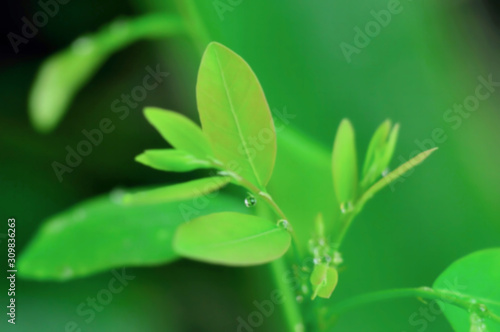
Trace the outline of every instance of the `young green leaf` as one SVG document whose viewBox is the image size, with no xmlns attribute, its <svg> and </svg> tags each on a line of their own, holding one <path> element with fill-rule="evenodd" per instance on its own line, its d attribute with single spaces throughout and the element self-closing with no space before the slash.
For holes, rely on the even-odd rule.
<svg viewBox="0 0 500 332">
<path fill-rule="evenodd" d="M 153 150 L 147 150 L 135 157 L 136 161 L 158 170 L 177 172 L 184 172 L 191 171 L 196 169 L 211 168 L 211 164 L 206 160 L 202 160 L 195 157 L 193 155 L 181 150 L 169 149 L 155 149 Z"/>
<path fill-rule="evenodd" d="M 209 44 L 203 56 L 199 71 L 196 90 L 197 100 L 203 131 L 208 138 L 214 151 L 215 157 L 225 165 L 225 167 L 238 174 L 263 190 L 272 175 L 276 153 L 276 137 L 272 117 L 263 91 L 257 78 L 247 63 L 238 55 L 223 45 L 214 42 Z"/>
<path fill-rule="evenodd" d="M 223 187 L 231 181 L 231 177 L 211 177 L 209 178 L 204 178 L 178 184 L 166 186 L 154 189 L 142 191 L 124 195 L 123 199 L 123 203 L 127 205 L 146 205 L 171 202 L 179 201 L 206 195 Z"/>
<path fill-rule="evenodd" d="M 177 34 L 183 30 L 183 24 L 177 17 L 160 14 L 151 14 L 132 20 L 121 19 L 108 25 L 95 34 L 81 37 L 74 42 L 70 47 L 52 56 L 43 63 L 38 73 L 29 97 L 29 104 L 30 118 L 33 125 L 39 132 L 47 132 L 52 130 L 60 121 L 77 92 L 84 86 L 111 55 L 126 46 L 140 39 L 149 38 L 161 38 Z"/>
<path fill-rule="evenodd" d="M 185 151 L 203 160 L 207 160 L 207 156 L 212 156 L 213 154 L 212 150 L 200 127 L 183 115 L 174 112 L 152 107 L 147 107 L 144 111 L 145 116 L 149 122 L 153 125 L 163 138 L 167 141 L 174 147 L 179 150 Z"/>
<path fill-rule="evenodd" d="M 313 287 L 313 293 L 311 299 L 315 300 L 314 299 L 318 296 L 326 299 L 330 298 L 338 282 L 338 274 L 337 270 L 333 267 L 328 266 L 325 262 L 320 264 L 316 264 L 310 277 L 310 281 Z"/>
<path fill-rule="evenodd" d="M 434 289 L 459 296 L 464 296 L 475 299 L 477 306 L 471 306 L 470 312 L 446 302 L 438 302 L 448 320 L 449 320 L 455 331 L 462 332 L 477 331 L 485 331 L 496 332 L 500 331 L 500 286 L 500 248 L 494 248 L 479 251 L 471 254 L 460 259 L 451 264 L 435 281 L 433 287 Z M 491 316 L 496 316 L 498 320 L 493 320 Z M 483 325 L 485 329 L 477 329 Z"/>
<path fill-rule="evenodd" d="M 388 138 L 387 143 L 383 152 L 383 159 L 382 163 L 384 167 L 383 167 L 382 171 L 384 171 L 389 165 L 394 153 L 399 133 L 399 123 L 395 124 L 390 133 Z"/>
<path fill-rule="evenodd" d="M 385 167 L 382 169 L 381 161 L 386 144 L 387 138 L 391 129 L 391 125 L 392 125 L 390 120 L 386 120 L 378 127 L 371 139 L 366 155 L 364 163 L 362 172 L 362 176 L 361 187 L 365 188 L 374 182 L 381 174 Z"/>
<path fill-rule="evenodd" d="M 408 171 L 412 169 L 421 163 L 431 154 L 438 149 L 436 148 L 430 149 L 420 153 L 418 155 L 401 165 L 393 171 L 388 174 L 377 182 L 366 191 L 359 200 L 357 204 L 357 210 L 361 209 L 363 205 L 379 191 L 400 177 Z"/>
<path fill-rule="evenodd" d="M 349 120 L 344 119 L 340 124 L 335 138 L 332 159 L 332 166 L 334 186 L 338 199 L 341 204 L 345 204 L 352 203 L 356 199 L 358 183 L 358 173 L 354 130 Z"/>
<path fill-rule="evenodd" d="M 246 266 L 266 263 L 274 260 L 282 256 L 290 246 L 291 238 L 290 233 L 268 220 L 255 216 L 231 212 L 222 212 L 197 218 L 180 226 L 177 230 L 174 240 L 174 249 L 181 256 L 205 262 L 233 266 Z"/>
<path fill-rule="evenodd" d="M 42 280 L 65 280 L 88 275 L 109 269 L 125 266 L 143 266 L 167 263 L 179 258 L 172 247 L 172 241 L 176 228 L 187 220 L 211 213 L 230 210 L 243 212 L 247 210 L 239 199 L 222 192 L 215 197 L 206 198 L 203 209 L 199 208 L 200 202 L 191 200 L 169 203 L 160 203 L 144 206 L 127 206 L 120 204 L 122 193 L 115 192 L 85 201 L 63 212 L 48 218 L 34 239 L 23 252 L 18 263 L 20 277 Z"/>
</svg>

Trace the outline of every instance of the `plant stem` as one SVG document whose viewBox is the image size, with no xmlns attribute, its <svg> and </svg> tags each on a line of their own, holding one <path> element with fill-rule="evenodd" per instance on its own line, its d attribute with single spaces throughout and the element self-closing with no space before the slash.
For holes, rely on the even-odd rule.
<svg viewBox="0 0 500 332">
<path fill-rule="evenodd" d="M 363 305 L 386 300 L 411 297 L 424 298 L 432 300 L 437 300 L 454 305 L 468 311 L 477 311 L 480 304 L 478 303 L 480 300 L 466 295 L 454 293 L 447 291 L 437 290 L 427 287 L 423 287 L 419 288 L 410 288 L 387 290 L 365 294 L 351 298 L 336 304 L 331 309 L 329 313 L 331 315 L 337 316 L 343 313 Z M 500 322 L 500 317 L 496 315 L 488 310 L 484 310 L 479 314 L 485 317 Z"/>
<path fill-rule="evenodd" d="M 356 211 L 355 211 L 347 213 L 344 218 L 341 220 L 341 224 L 340 229 L 336 231 L 333 235 L 332 243 L 333 251 L 338 251 L 352 222 L 357 213 Z"/>
<path fill-rule="evenodd" d="M 287 331 L 300 332 L 305 332 L 305 327 L 302 318 L 301 312 L 296 301 L 296 297 L 294 292 L 291 288 L 290 282 L 285 282 L 285 280 L 289 280 L 286 276 L 291 272 L 286 270 L 285 260 L 282 258 L 272 262 L 271 267 L 275 278 L 275 282 L 282 297 L 283 305 L 283 310 L 286 322 L 288 327 Z"/>
</svg>

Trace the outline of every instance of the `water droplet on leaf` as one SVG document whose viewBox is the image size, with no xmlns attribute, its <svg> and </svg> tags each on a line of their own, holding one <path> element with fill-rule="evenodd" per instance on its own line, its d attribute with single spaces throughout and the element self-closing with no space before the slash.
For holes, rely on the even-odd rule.
<svg viewBox="0 0 500 332">
<path fill-rule="evenodd" d="M 304 299 L 302 295 L 297 295 L 296 298 L 296 300 L 299 304 L 303 302 Z"/>
<path fill-rule="evenodd" d="M 342 214 L 344 214 L 352 211 L 353 210 L 353 206 L 352 202 L 348 201 L 350 202 L 344 202 L 340 204 L 340 209 Z"/>
<path fill-rule="evenodd" d="M 253 195 L 250 195 L 245 198 L 244 202 L 246 206 L 247 207 L 251 207 L 256 205 L 257 204 L 257 200 L 256 199 Z"/>
<path fill-rule="evenodd" d="M 284 219 L 280 219 L 279 221 L 278 219 L 277 225 L 281 228 L 287 230 L 288 230 L 289 226 L 289 222 L 288 221 Z"/>
</svg>

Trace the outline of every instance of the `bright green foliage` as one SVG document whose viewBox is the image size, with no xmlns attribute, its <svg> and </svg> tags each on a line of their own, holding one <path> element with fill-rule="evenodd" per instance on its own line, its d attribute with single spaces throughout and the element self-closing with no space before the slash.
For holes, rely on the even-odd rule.
<svg viewBox="0 0 500 332">
<path fill-rule="evenodd" d="M 210 193 L 223 187 L 231 181 L 231 177 L 209 177 L 211 178 L 206 178 L 194 180 L 179 184 L 166 186 L 154 189 L 144 191 L 140 191 L 136 193 L 126 194 L 123 198 L 123 203 L 127 205 L 145 205 L 163 203 L 179 201 L 202 196 Z"/>
<path fill-rule="evenodd" d="M 169 149 L 157 149 L 153 150 L 147 150 L 135 157 L 136 161 L 158 170 L 176 172 L 185 172 L 197 169 L 209 168 L 214 167 L 206 160 L 202 160 L 195 157 L 191 154 L 181 150 Z"/>
<path fill-rule="evenodd" d="M 139 266 L 169 263 L 179 257 L 172 248 L 172 241 L 176 227 L 187 220 L 183 207 L 190 208 L 190 215 L 198 216 L 226 210 L 245 211 L 241 201 L 222 193 L 210 199 L 210 203 L 202 210 L 196 210 L 191 200 L 181 202 L 152 204 L 145 206 L 126 206 L 121 203 L 123 193 L 116 192 L 83 202 L 46 220 L 36 237 L 21 256 L 18 264 L 20 276 L 40 280 L 65 280 L 89 275 L 101 271 L 123 266 Z"/>
<path fill-rule="evenodd" d="M 177 230 L 174 240 L 174 250 L 181 256 L 206 262 L 234 266 L 246 266 L 266 263 L 281 257 L 287 250 L 290 245 L 291 238 L 288 232 L 270 221 L 259 217 L 231 212 L 223 212 L 197 218 L 180 226 Z"/>
<path fill-rule="evenodd" d="M 339 247 L 352 220 L 373 195 L 427 158 L 434 150 L 425 151 L 376 182 L 392 160 L 400 127 L 386 120 L 376 131 L 369 145 L 361 174 L 358 174 L 357 154 L 354 128 L 346 118 L 339 125 L 331 157 L 316 145 L 288 128 L 280 134 L 280 154 L 277 162 L 277 139 L 272 116 L 260 83 L 248 64 L 238 55 L 223 45 L 213 42 L 206 49 L 200 65 L 196 93 L 202 127 L 179 113 L 153 108 L 145 108 L 145 117 L 174 149 L 148 150 L 136 157 L 136 161 L 162 171 L 186 172 L 198 169 L 215 168 L 220 176 L 194 180 L 184 183 L 89 201 L 52 218 L 44 227 L 20 261 L 21 275 L 41 279 L 66 279 L 124 265 L 149 265 L 169 262 L 180 256 L 204 262 L 232 266 L 249 266 L 267 263 L 283 257 L 294 240 L 293 252 L 278 264 L 295 262 L 299 267 L 307 249 L 322 263 L 315 264 L 309 279 L 313 292 L 301 290 L 312 298 L 330 298 L 338 283 L 338 266 L 343 262 Z M 242 197 L 232 199 L 224 194 L 212 193 L 233 181 L 258 199 L 258 209 L 246 209 Z M 81 81 L 66 92 L 67 103 L 77 89 L 92 74 L 92 69 L 77 73 L 74 82 Z M 286 303 L 285 311 L 297 321 L 289 325 L 295 328 L 302 325 L 299 310 L 294 303 Z M 204 199 L 210 203 L 201 212 L 188 204 L 191 199 Z M 272 197 L 266 188 L 275 166 L 279 173 L 271 178 Z M 59 119 L 54 117 L 44 125 L 47 130 Z M 104 58 L 88 65 L 95 69 Z"/>
<path fill-rule="evenodd" d="M 361 187 L 365 189 L 376 181 L 376 179 L 380 177 L 383 171 L 388 167 L 393 155 L 399 131 L 399 124 L 397 124 L 391 129 L 391 120 L 385 120 L 376 131 L 371 140 L 367 152 L 363 168 Z"/>
<path fill-rule="evenodd" d="M 493 314 L 500 318 L 500 248 L 493 248 L 480 251 L 473 253 L 458 260 L 453 263 L 438 277 L 434 283 L 433 288 L 437 290 L 448 292 L 459 296 L 464 295 L 476 300 L 476 305 L 471 305 L 469 312 L 450 303 L 443 302 L 439 302 L 442 307 L 444 313 L 456 332 L 462 332 L 477 331 L 500 332 L 500 321 L 495 321 L 486 316 Z M 481 329 L 484 323 L 486 329 Z M 487 308 L 485 312 L 484 306 Z"/>
<path fill-rule="evenodd" d="M 187 152 L 200 159 L 205 160 L 213 154 L 209 144 L 199 126 L 183 115 L 175 112 L 149 107 L 144 110 L 145 117 L 150 122 L 166 141 L 167 141 L 176 149 Z"/>
<path fill-rule="evenodd" d="M 349 120 L 345 119 L 340 123 L 336 136 L 333 149 L 332 160 L 332 166 L 334 186 L 339 202 L 343 205 L 353 204 L 354 200 L 356 199 L 358 184 L 358 173 L 355 138 L 354 130 Z"/>
<path fill-rule="evenodd" d="M 198 108 L 204 134 L 208 137 L 213 149 L 216 159 L 223 163 L 225 168 L 237 173 L 261 189 L 265 188 L 272 174 L 276 155 L 276 137 L 272 117 L 265 96 L 258 80 L 248 64 L 238 55 L 223 45 L 214 42 L 209 44 L 203 56 L 199 71 L 196 92 Z"/>
<path fill-rule="evenodd" d="M 177 17 L 160 14 L 152 14 L 133 20 L 119 20 L 110 24 L 95 34 L 81 37 L 74 42 L 70 47 L 52 56 L 44 62 L 38 73 L 29 98 L 29 107 L 31 122 L 39 132 L 49 132 L 59 123 L 77 92 L 86 84 L 102 65 L 112 54 L 138 40 L 148 38 L 160 38 L 174 35 L 183 31 L 183 24 Z"/>
<path fill-rule="evenodd" d="M 338 282 L 338 274 L 337 270 L 333 267 L 325 263 L 321 263 L 315 265 L 312 273 L 310 277 L 310 281 L 313 287 L 313 294 L 311 298 L 314 300 L 317 296 L 328 299 L 330 298 Z"/>
<path fill-rule="evenodd" d="M 361 209 L 363 205 L 379 191 L 399 178 L 407 172 L 415 167 L 421 163 L 434 152 L 438 148 L 433 148 L 420 153 L 391 172 L 374 184 L 374 185 L 364 192 L 358 203 L 358 209 Z"/>
</svg>

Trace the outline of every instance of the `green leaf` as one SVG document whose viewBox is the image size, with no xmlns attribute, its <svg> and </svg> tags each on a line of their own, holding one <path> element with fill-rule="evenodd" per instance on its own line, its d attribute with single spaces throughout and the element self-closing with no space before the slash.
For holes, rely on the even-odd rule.
<svg viewBox="0 0 500 332">
<path fill-rule="evenodd" d="M 359 200 L 357 204 L 357 210 L 361 209 L 364 204 L 378 192 L 385 187 L 400 177 L 408 171 L 412 169 L 421 163 L 431 154 L 439 148 L 435 147 L 437 148 L 430 149 L 420 153 L 416 156 L 405 163 L 401 165 L 393 171 L 388 174 L 377 182 L 365 192 Z"/>
<path fill-rule="evenodd" d="M 264 93 L 257 78 L 247 63 L 238 55 L 223 45 L 214 42 L 209 44 L 203 56 L 199 71 L 196 90 L 197 100 L 203 131 L 210 141 L 216 158 L 223 163 L 224 167 L 236 173 L 262 189 L 266 186 L 272 174 L 276 155 L 276 138 L 273 121 Z"/>
<path fill-rule="evenodd" d="M 356 199 L 358 183 L 356 150 L 354 130 L 349 120 L 345 119 L 340 123 L 335 139 L 332 157 L 332 165 L 334 186 L 338 199 L 341 204 L 345 204 L 352 203 Z"/>
<path fill-rule="evenodd" d="M 42 280 L 64 280 L 88 275 L 109 269 L 125 266 L 135 266 L 156 265 L 171 262 L 179 257 L 172 248 L 172 241 L 175 230 L 182 223 L 196 217 L 216 212 L 230 210 L 244 212 L 248 210 L 240 200 L 222 192 L 215 197 L 206 197 L 174 203 L 161 203 L 144 206 L 127 206 L 120 204 L 123 194 L 115 191 L 109 195 L 105 195 L 82 202 L 71 208 L 47 219 L 35 238 L 23 252 L 18 263 L 20 277 Z"/>
<path fill-rule="evenodd" d="M 162 14 L 152 14 L 131 20 L 120 19 L 106 26 L 94 34 L 81 37 L 74 42 L 70 47 L 53 55 L 44 62 L 39 70 L 29 97 L 29 113 L 32 124 L 39 132 L 48 132 L 54 129 L 60 121 L 77 92 L 85 85 L 111 55 L 119 50 L 140 39 L 149 38 L 162 38 L 183 32 L 183 26 L 181 20 L 176 17 Z"/>
<path fill-rule="evenodd" d="M 255 216 L 231 212 L 222 212 L 203 216 L 184 224 L 178 228 L 174 240 L 174 249 L 181 256 L 205 262 L 233 266 L 246 266 L 266 263 L 274 260 L 282 256 L 290 246 L 291 238 L 289 233 L 268 220 Z"/>
<path fill-rule="evenodd" d="M 153 107 L 145 108 L 144 113 L 147 119 L 156 129 L 160 133 L 162 137 L 178 150 L 182 150 L 192 154 L 194 156 L 204 160 L 213 155 L 212 150 L 200 127 L 182 114 Z"/>
<path fill-rule="evenodd" d="M 147 150 L 135 157 L 135 160 L 140 163 L 158 170 L 177 172 L 185 172 L 197 169 L 209 168 L 213 167 L 208 161 L 199 159 L 184 151 L 172 149 L 155 149 L 153 150 Z"/>
<path fill-rule="evenodd" d="M 500 248 L 494 248 L 479 251 L 466 256 L 454 262 L 438 277 L 434 283 L 433 288 L 437 290 L 442 291 L 460 296 L 463 295 L 475 299 L 477 303 L 476 307 L 472 307 L 470 312 L 446 302 L 439 302 L 445 315 L 453 327 L 455 331 L 460 332 L 479 331 L 500 332 L 500 321 L 495 321 L 487 316 L 492 314 L 500 317 L 500 272 Z M 481 305 L 486 305 L 487 311 L 481 310 Z M 484 323 L 486 329 L 481 329 L 481 323 Z"/>
<path fill-rule="evenodd" d="M 393 156 L 395 149 L 399 133 L 399 124 L 395 124 L 390 133 L 388 138 L 387 143 L 383 152 L 383 156 L 382 165 L 384 166 L 382 170 L 383 171 L 388 167 Z"/>
<path fill-rule="evenodd" d="M 123 203 L 127 205 L 143 205 L 173 202 L 201 196 L 211 193 L 225 186 L 231 181 L 231 177 L 212 177 L 208 178 L 198 179 L 179 184 L 171 185 L 149 190 L 141 191 L 134 193 L 124 195 L 123 199 Z"/>
<path fill-rule="evenodd" d="M 328 266 L 325 262 L 320 264 L 316 264 L 310 277 L 310 281 L 313 287 L 313 293 L 311 299 L 315 300 L 314 299 L 318 296 L 326 299 L 330 298 L 338 282 L 338 274 L 337 270 L 333 267 Z"/>
<path fill-rule="evenodd" d="M 395 149 L 399 131 L 399 124 L 395 124 L 391 131 L 391 120 L 386 120 L 376 131 L 371 140 L 367 152 L 363 169 L 363 178 L 361 182 L 361 189 L 364 190 L 378 179 L 389 165 Z"/>
</svg>

